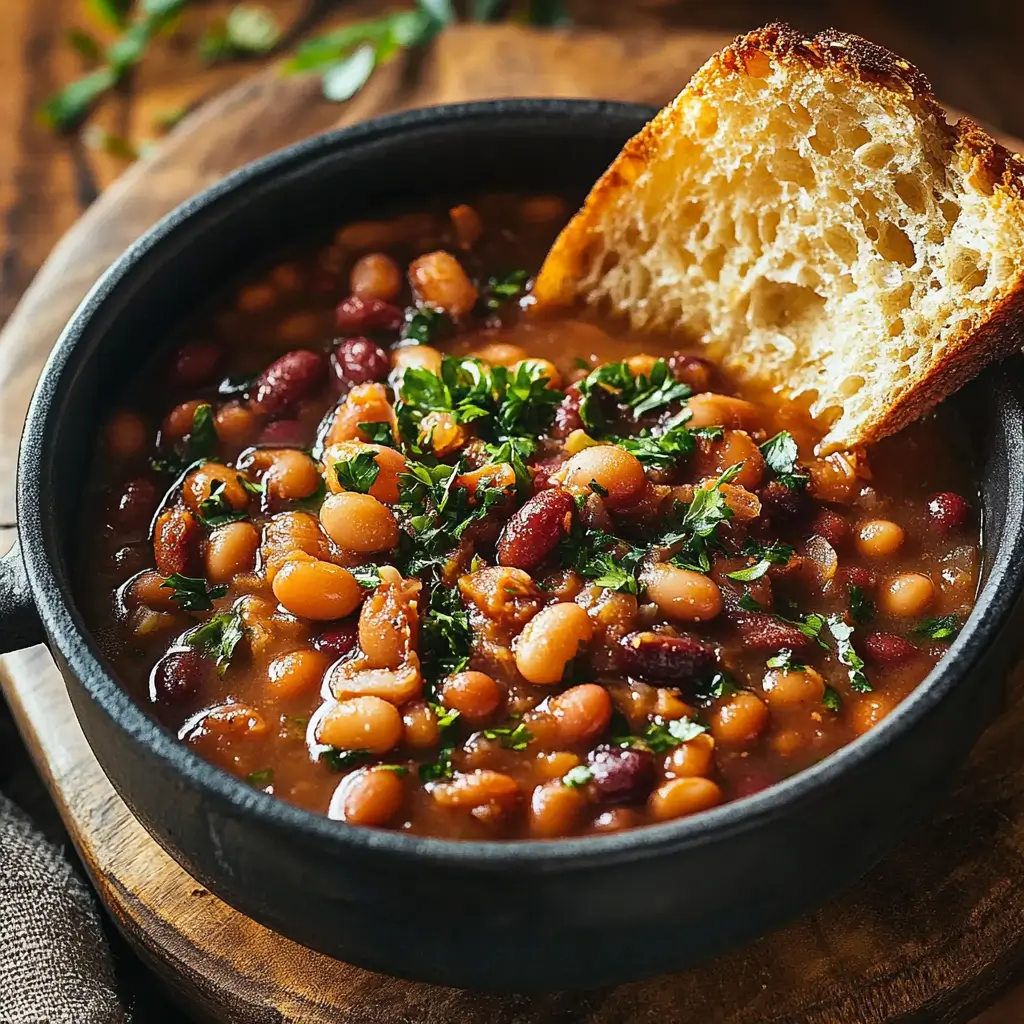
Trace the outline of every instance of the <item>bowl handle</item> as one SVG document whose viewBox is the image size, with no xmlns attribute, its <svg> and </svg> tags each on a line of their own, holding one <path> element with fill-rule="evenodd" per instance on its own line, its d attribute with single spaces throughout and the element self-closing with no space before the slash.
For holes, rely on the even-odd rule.
<svg viewBox="0 0 1024 1024">
<path fill-rule="evenodd" d="M 45 634 L 31 592 L 22 556 L 19 539 L 9 552 L 0 559 L 0 653 L 7 653 L 44 642 Z"/>
</svg>

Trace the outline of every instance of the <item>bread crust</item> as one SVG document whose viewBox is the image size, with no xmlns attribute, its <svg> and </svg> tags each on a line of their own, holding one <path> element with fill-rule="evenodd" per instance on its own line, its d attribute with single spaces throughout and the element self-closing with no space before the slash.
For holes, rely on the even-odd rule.
<svg viewBox="0 0 1024 1024">
<path fill-rule="evenodd" d="M 912 64 L 883 47 L 857 36 L 830 29 L 809 37 L 782 23 L 773 23 L 739 37 L 706 62 L 679 96 L 661 111 L 630 141 L 594 186 L 581 209 L 556 240 L 536 280 L 533 294 L 538 309 L 570 305 L 578 298 L 576 286 L 588 264 L 589 247 L 601 239 L 600 224 L 657 155 L 663 144 L 682 129 L 685 108 L 703 98 L 724 76 L 738 74 L 764 77 L 774 63 L 801 67 L 842 79 L 854 78 L 871 89 L 890 93 L 924 119 L 943 142 L 949 162 L 957 165 L 977 191 L 989 197 L 1001 192 L 1013 205 L 1024 203 L 1024 160 L 1007 150 L 968 117 L 951 126 L 925 75 Z M 927 372 L 890 388 L 885 406 L 848 437 L 826 437 L 823 452 L 873 442 L 902 428 L 954 392 L 990 363 L 1021 349 L 1024 338 L 1024 263 L 1021 271 L 981 322 L 971 330 L 962 329 L 946 341 L 942 355 Z"/>
</svg>

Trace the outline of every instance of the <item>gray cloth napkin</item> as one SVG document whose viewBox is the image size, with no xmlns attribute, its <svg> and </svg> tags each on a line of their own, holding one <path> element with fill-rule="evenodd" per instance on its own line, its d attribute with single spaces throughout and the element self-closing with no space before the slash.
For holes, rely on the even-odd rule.
<svg viewBox="0 0 1024 1024">
<path fill-rule="evenodd" d="M 91 893 L 58 850 L 46 840 L 8 799 L 0 795 L 0 1024 L 128 1024 L 116 993 L 114 970 Z"/>
</svg>

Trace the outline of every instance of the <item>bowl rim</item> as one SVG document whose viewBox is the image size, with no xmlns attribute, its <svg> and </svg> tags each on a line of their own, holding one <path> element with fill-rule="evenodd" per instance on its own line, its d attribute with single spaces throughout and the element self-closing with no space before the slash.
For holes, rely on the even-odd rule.
<svg viewBox="0 0 1024 1024">
<path fill-rule="evenodd" d="M 349 825 L 256 790 L 186 746 L 138 705 L 106 666 L 76 608 L 69 579 L 55 568 L 63 563 L 55 517 L 44 514 L 46 449 L 54 398 L 63 377 L 76 373 L 75 350 L 96 317 L 130 279 L 139 262 L 222 201 L 344 149 L 425 128 L 513 117 L 521 119 L 584 118 L 641 122 L 653 116 L 653 107 L 608 101 L 557 99 L 483 100 L 405 111 L 317 135 L 245 165 L 176 207 L 130 246 L 98 280 L 66 325 L 41 373 L 26 418 L 19 455 L 17 493 L 19 533 L 31 592 L 52 647 L 104 714 L 150 754 L 205 794 L 231 807 L 236 814 L 344 850 L 478 869 L 582 869 L 702 846 L 757 827 L 765 819 L 818 799 L 839 776 L 856 771 L 886 746 L 914 728 L 979 663 L 1007 621 L 1024 584 L 1024 496 L 1011 493 L 1006 518 L 989 575 L 964 626 L 937 666 L 878 726 L 811 766 L 753 795 L 740 798 L 694 816 L 606 835 L 553 839 L 455 840 Z M 1018 368 L 993 375 L 994 407 L 1009 454 L 1024 453 L 1024 413 L 1018 396 L 1024 376 Z M 1024 488 L 1010 473 L 1011 487 Z"/>
</svg>

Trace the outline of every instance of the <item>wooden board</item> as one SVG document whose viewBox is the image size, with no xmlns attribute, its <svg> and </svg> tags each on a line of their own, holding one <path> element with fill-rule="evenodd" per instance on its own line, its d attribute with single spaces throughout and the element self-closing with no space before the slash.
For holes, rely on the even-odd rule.
<svg viewBox="0 0 1024 1024">
<path fill-rule="evenodd" d="M 948 801 L 895 854 L 837 900 L 796 924 L 694 971 L 585 995 L 560 993 L 542 998 L 483 996 L 388 979 L 321 956 L 275 935 L 232 910 L 190 878 L 151 840 L 108 784 L 84 741 L 56 670 L 42 647 L 1 660 L 0 685 L 102 898 L 131 941 L 194 1010 L 214 1021 L 370 1024 L 400 1022 L 556 1022 L 698 1021 L 734 1024 L 869 1024 L 900 1021 L 964 1021 L 1024 963 L 1024 711 L 1024 671 L 1013 679 L 1006 713 L 984 736 Z M 25 406 L 41 363 L 74 306 L 101 271 L 133 238 L 183 198 L 253 157 L 329 126 L 412 105 L 505 95 L 607 96 L 614 85 L 619 98 L 659 103 L 669 98 L 703 58 L 723 41 L 716 34 L 544 35 L 524 28 L 464 26 L 445 34 L 427 61 L 414 65 L 396 61 L 345 109 L 320 102 L 316 83 L 262 75 L 230 91 L 183 123 L 155 154 L 133 167 L 95 204 L 58 246 L 10 320 L 0 343 L 0 480 L 10 480 Z M 0 492 L 0 522 L 13 518 L 10 488 Z"/>
</svg>

